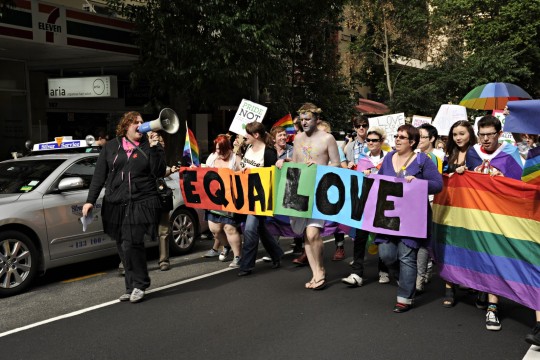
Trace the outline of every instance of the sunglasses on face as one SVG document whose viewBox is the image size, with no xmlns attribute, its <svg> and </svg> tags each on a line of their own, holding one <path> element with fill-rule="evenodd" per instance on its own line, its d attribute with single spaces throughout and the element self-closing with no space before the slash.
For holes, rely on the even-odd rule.
<svg viewBox="0 0 540 360">
<path fill-rule="evenodd" d="M 394 139 L 405 140 L 409 139 L 410 138 L 400 135 L 394 135 Z"/>
<path fill-rule="evenodd" d="M 369 143 L 373 142 L 374 143 L 380 142 L 382 140 L 378 139 L 373 139 L 367 138 L 365 141 Z"/>
<path fill-rule="evenodd" d="M 358 124 L 360 125 L 355 125 L 354 128 L 364 128 L 366 129 L 370 126 L 367 124 Z"/>
</svg>

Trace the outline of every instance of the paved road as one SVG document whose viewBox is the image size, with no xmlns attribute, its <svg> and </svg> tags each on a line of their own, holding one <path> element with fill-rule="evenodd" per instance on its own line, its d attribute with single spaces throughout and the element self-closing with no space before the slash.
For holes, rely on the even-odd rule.
<svg viewBox="0 0 540 360">
<path fill-rule="evenodd" d="M 0 300 L 0 308 L 13 319 L 13 314 L 39 310 L 40 317 L 46 318 L 108 301 L 107 306 L 1 337 L 0 348 L 7 359 L 276 359 L 284 358 L 301 359 L 522 359 L 530 348 L 522 339 L 533 324 L 533 311 L 508 301 L 503 301 L 501 313 L 503 328 L 500 332 L 485 331 L 484 312 L 473 307 L 473 297 L 460 290 L 458 304 L 452 309 L 442 308 L 443 282 L 437 278 L 428 286 L 427 293 L 418 298 L 414 309 L 405 314 L 394 314 L 392 310 L 396 294 L 395 284 L 381 285 L 376 282 L 376 263 L 373 257 L 368 259 L 366 275 L 368 282 L 361 288 L 349 289 L 338 280 L 349 272 L 348 261 L 334 263 L 330 261 L 334 244 L 328 243 L 325 247 L 328 288 L 319 292 L 304 289 L 303 285 L 310 277 L 308 269 L 295 267 L 290 263 L 291 255 L 286 256 L 283 268 L 272 270 L 269 264 L 259 263 L 251 276 L 239 278 L 234 270 L 205 276 L 211 269 L 195 270 L 207 266 L 218 271 L 226 268 L 225 264 L 200 258 L 201 252 L 174 260 L 174 269 L 166 273 L 152 272 L 153 288 L 172 283 L 169 279 L 186 280 L 179 285 L 150 293 L 144 302 L 136 304 L 114 302 L 123 280 L 114 274 L 116 259 L 112 260 L 107 274 L 72 283 L 51 283 L 37 287 L 34 291 L 17 297 Z M 5 326 L 3 312 L 0 316 L 2 331 L 13 329 L 13 325 Z M 346 244 L 347 254 L 353 254 L 349 240 Z M 36 301 L 45 292 L 49 300 Z M 540 356 L 540 348 L 527 356 Z M 204 276 L 194 281 L 188 281 L 194 275 Z"/>
</svg>

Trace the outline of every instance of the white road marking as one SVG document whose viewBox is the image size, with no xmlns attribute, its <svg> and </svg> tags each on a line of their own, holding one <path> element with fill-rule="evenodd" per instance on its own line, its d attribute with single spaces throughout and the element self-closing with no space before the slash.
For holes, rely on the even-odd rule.
<svg viewBox="0 0 540 360">
<path fill-rule="evenodd" d="M 33 328 L 67 318 L 73 317 L 95 310 L 119 303 L 118 299 L 104 303 L 62 315 L 17 328 L 1 333 L 0 334 L 0 338 L 9 335 Z M 225 272 L 238 269 L 227 267 L 223 269 L 184 280 L 164 286 L 144 291 L 148 294 L 164 290 L 212 276 Z M 284 254 L 288 254 L 292 252 L 292 250 L 284 251 Z M 334 240 L 333 237 L 332 239 L 324 240 L 325 243 Z M 262 262 L 262 258 L 255 261 L 258 262 Z"/>
</svg>

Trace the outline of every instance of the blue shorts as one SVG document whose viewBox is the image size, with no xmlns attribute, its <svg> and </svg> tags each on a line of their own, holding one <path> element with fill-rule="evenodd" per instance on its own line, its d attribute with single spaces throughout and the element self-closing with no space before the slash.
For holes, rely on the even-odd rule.
<svg viewBox="0 0 540 360">
<path fill-rule="evenodd" d="M 205 219 L 206 221 L 210 221 L 215 223 L 219 223 L 232 225 L 236 227 L 240 227 L 240 223 L 241 222 L 237 221 L 237 216 L 230 217 L 226 216 L 219 215 L 211 212 L 207 210 L 206 212 L 205 210 Z"/>
</svg>

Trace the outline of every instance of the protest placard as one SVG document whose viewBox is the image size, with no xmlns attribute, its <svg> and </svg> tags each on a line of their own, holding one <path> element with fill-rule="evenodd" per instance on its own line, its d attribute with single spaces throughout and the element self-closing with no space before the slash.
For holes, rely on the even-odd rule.
<svg viewBox="0 0 540 360">
<path fill-rule="evenodd" d="M 231 131 L 237 134 L 244 136 L 246 135 L 245 126 L 253 121 L 262 122 L 262 121 L 267 110 L 267 107 L 250 101 L 245 99 L 244 98 L 241 102 L 233 120 L 229 129 Z"/>
<path fill-rule="evenodd" d="M 405 124 L 405 117 L 404 113 L 398 113 L 396 114 L 392 114 L 369 118 L 369 123 L 370 127 L 375 126 L 381 127 L 385 129 L 387 136 L 387 141 L 391 148 L 395 146 L 394 135 L 397 135 L 397 130 L 400 126 Z"/>
<path fill-rule="evenodd" d="M 503 132 L 503 133 L 499 139 L 499 143 L 500 142 L 504 141 L 513 144 L 515 143 L 515 140 L 511 132 Z M 504 130 L 505 120 L 506 122 L 506 117 L 503 112 L 503 110 L 493 110 L 492 115 L 499 119 L 501 122 L 502 127 Z"/>
<path fill-rule="evenodd" d="M 418 127 L 424 123 L 426 123 L 431 124 L 432 118 L 430 117 L 423 116 L 417 115 L 413 115 L 411 124 L 415 127 Z"/>
</svg>

